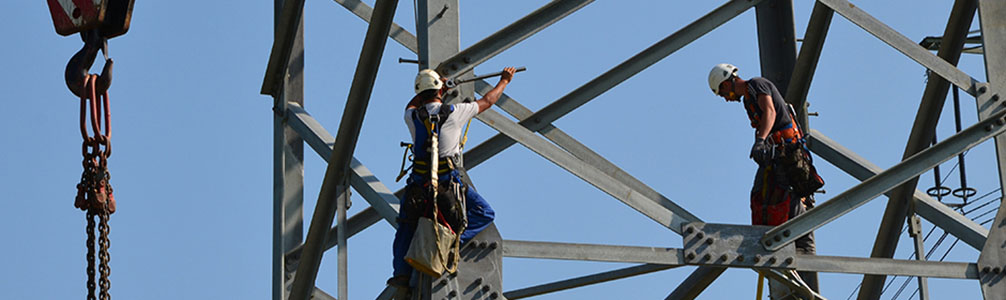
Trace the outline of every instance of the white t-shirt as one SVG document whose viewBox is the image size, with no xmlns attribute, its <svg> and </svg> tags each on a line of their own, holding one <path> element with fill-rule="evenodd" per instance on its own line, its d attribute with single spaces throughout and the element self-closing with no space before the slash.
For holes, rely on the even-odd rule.
<svg viewBox="0 0 1006 300">
<path fill-rule="evenodd" d="M 478 104 L 474 102 L 454 104 L 454 110 L 441 127 L 438 143 L 439 157 L 448 157 L 460 153 L 460 139 L 463 132 L 464 128 L 469 120 L 478 114 Z M 414 109 L 405 109 L 404 119 L 414 142 L 416 129 L 413 120 L 413 113 Z M 442 103 L 430 103 L 423 105 L 431 115 L 438 113 Z M 420 130 L 426 130 L 421 127 Z"/>
</svg>

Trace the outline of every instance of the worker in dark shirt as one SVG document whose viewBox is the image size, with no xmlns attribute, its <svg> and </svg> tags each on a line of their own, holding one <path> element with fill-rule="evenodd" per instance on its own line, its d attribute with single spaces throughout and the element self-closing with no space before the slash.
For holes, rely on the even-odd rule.
<svg viewBox="0 0 1006 300">
<path fill-rule="evenodd" d="M 785 176 L 779 175 L 783 170 L 771 162 L 786 144 L 802 143 L 802 132 L 794 120 L 789 106 L 785 101 L 775 85 L 767 79 L 760 77 L 755 77 L 745 80 L 737 76 L 738 68 L 730 64 L 718 64 L 710 72 L 708 80 L 712 92 L 730 102 L 742 102 L 752 126 L 755 130 L 755 140 L 749 155 L 759 166 L 751 193 L 750 206 L 752 213 L 752 224 L 775 226 L 803 213 L 813 205 L 812 196 L 800 197 L 794 194 Z M 795 241 L 797 251 L 803 254 L 816 254 L 813 233 L 809 233 Z M 817 290 L 816 276 L 802 276 L 813 289 Z"/>
</svg>

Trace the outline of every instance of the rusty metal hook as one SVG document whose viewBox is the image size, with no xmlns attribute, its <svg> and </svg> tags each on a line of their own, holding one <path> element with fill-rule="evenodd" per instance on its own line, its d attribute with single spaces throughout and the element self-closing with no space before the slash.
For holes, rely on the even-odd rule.
<svg viewBox="0 0 1006 300">
<path fill-rule="evenodd" d="M 81 37 L 85 44 L 82 48 L 72 56 L 65 69 L 65 81 L 67 86 L 72 93 L 79 97 L 85 97 L 90 92 L 85 89 L 85 81 L 96 58 L 99 50 L 103 52 L 106 60 L 100 75 L 94 84 L 98 93 L 102 94 L 107 90 L 111 83 L 113 62 L 108 56 L 107 45 L 107 38 L 103 37 L 97 29 L 80 32 Z"/>
</svg>

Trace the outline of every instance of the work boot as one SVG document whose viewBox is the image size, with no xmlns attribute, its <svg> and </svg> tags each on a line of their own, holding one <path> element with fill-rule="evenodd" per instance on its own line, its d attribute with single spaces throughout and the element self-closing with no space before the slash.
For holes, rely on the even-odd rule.
<svg viewBox="0 0 1006 300">
<path fill-rule="evenodd" d="M 396 300 L 406 300 L 410 298 L 409 291 L 410 293 L 409 281 L 410 283 L 410 276 L 406 275 L 397 275 L 388 279 L 387 285 L 396 289 L 391 299 Z"/>
<path fill-rule="evenodd" d="M 387 280 L 387 285 L 395 287 L 401 289 L 407 289 L 409 288 L 410 276 L 406 275 L 395 275 Z"/>
</svg>

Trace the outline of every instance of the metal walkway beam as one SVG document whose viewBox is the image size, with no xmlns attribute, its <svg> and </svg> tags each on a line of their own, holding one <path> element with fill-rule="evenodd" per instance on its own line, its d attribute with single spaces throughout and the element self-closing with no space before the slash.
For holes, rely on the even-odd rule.
<svg viewBox="0 0 1006 300">
<path fill-rule="evenodd" d="M 792 242 L 797 238 L 847 213 L 900 184 L 909 180 L 962 152 L 1006 131 L 1004 119 L 1006 112 L 1000 112 L 993 117 L 980 122 L 876 175 L 856 186 L 834 197 L 828 201 L 772 229 L 761 239 L 761 243 L 769 250 L 774 250 Z"/>
</svg>

